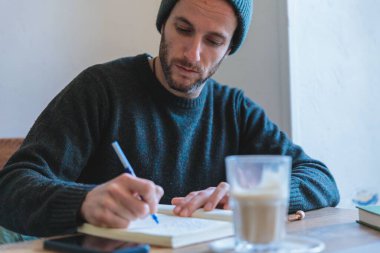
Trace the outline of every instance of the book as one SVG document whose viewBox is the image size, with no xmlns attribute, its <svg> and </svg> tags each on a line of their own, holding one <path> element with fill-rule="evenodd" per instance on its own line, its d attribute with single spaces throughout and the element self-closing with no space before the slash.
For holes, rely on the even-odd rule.
<svg viewBox="0 0 380 253">
<path fill-rule="evenodd" d="M 180 217 L 173 214 L 174 205 L 158 205 L 157 216 L 160 224 L 156 224 L 149 216 L 144 219 L 137 220 L 131 223 L 128 228 L 123 229 L 105 228 L 97 227 L 93 225 L 86 223 L 78 228 L 78 232 L 107 238 L 142 243 L 146 243 L 154 245 L 175 248 L 226 237 L 233 235 L 232 211 L 228 210 L 221 210 L 217 209 L 210 211 L 204 211 L 200 209 L 193 213 L 192 217 Z"/>
<path fill-rule="evenodd" d="M 357 207 L 359 211 L 359 216 L 357 222 L 360 224 L 365 225 L 374 229 L 380 231 L 380 206 L 357 206 Z"/>
</svg>

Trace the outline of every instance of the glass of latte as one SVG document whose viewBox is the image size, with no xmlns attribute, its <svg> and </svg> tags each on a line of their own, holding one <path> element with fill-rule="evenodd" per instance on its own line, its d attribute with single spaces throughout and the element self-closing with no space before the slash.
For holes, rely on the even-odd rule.
<svg viewBox="0 0 380 253">
<path fill-rule="evenodd" d="M 233 211 L 235 235 L 235 252 L 247 252 L 276 251 L 286 234 L 285 228 L 288 210 L 289 190 L 289 184 L 291 164 L 291 157 L 285 156 L 261 155 L 242 155 L 240 156 L 230 156 L 226 157 L 226 166 L 227 180 L 230 185 L 230 204 Z"/>
</svg>

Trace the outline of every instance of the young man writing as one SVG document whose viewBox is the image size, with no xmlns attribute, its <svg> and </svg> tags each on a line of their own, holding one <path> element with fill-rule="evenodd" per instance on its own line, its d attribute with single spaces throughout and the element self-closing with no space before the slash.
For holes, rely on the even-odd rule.
<svg viewBox="0 0 380 253">
<path fill-rule="evenodd" d="M 176 215 L 188 216 L 198 208 L 209 210 L 219 207 L 228 208 L 228 186 L 225 175 L 224 159 L 226 155 L 241 154 L 277 154 L 293 156 L 289 210 L 308 210 L 338 204 L 339 196 L 334 179 L 324 164 L 309 157 L 271 122 L 260 107 L 245 96 L 242 91 L 221 85 L 211 78 L 225 57 L 236 52 L 245 39 L 251 19 L 252 1 L 246 0 L 163 0 L 157 18 L 157 27 L 161 34 L 159 56 L 153 58 L 146 54 L 121 59 L 88 68 L 72 81 L 44 110 L 30 131 L 19 151 L 12 157 L 0 175 L 0 224 L 14 231 L 29 235 L 46 236 L 73 232 L 84 221 L 100 226 L 113 227 L 124 227 L 134 220 L 155 212 L 158 203 L 174 203 Z M 118 140 L 139 178 L 123 173 L 123 168 L 110 145 L 114 140 Z"/>
</svg>

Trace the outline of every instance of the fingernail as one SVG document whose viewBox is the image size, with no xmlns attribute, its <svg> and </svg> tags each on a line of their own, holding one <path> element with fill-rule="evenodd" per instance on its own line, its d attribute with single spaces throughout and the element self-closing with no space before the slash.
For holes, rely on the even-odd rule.
<svg viewBox="0 0 380 253">
<path fill-rule="evenodd" d="M 212 208 L 212 203 L 208 202 L 204 207 L 204 210 L 211 210 Z"/>
<path fill-rule="evenodd" d="M 188 216 L 188 211 L 189 210 L 185 209 L 181 211 L 180 216 Z"/>
</svg>

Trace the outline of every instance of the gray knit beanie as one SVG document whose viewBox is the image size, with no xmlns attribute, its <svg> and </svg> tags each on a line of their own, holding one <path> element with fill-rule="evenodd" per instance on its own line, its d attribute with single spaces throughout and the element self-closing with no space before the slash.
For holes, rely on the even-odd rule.
<svg viewBox="0 0 380 253">
<path fill-rule="evenodd" d="M 252 14 L 253 8 L 253 0 L 226 0 L 231 4 L 234 9 L 237 16 L 238 21 L 238 25 L 232 39 L 232 45 L 230 54 L 234 53 L 239 49 L 246 37 L 251 21 Z M 156 26 L 159 32 L 161 31 L 162 24 L 166 21 L 169 16 L 171 11 L 175 5 L 179 0 L 162 0 L 157 17 L 156 22 Z"/>
</svg>

